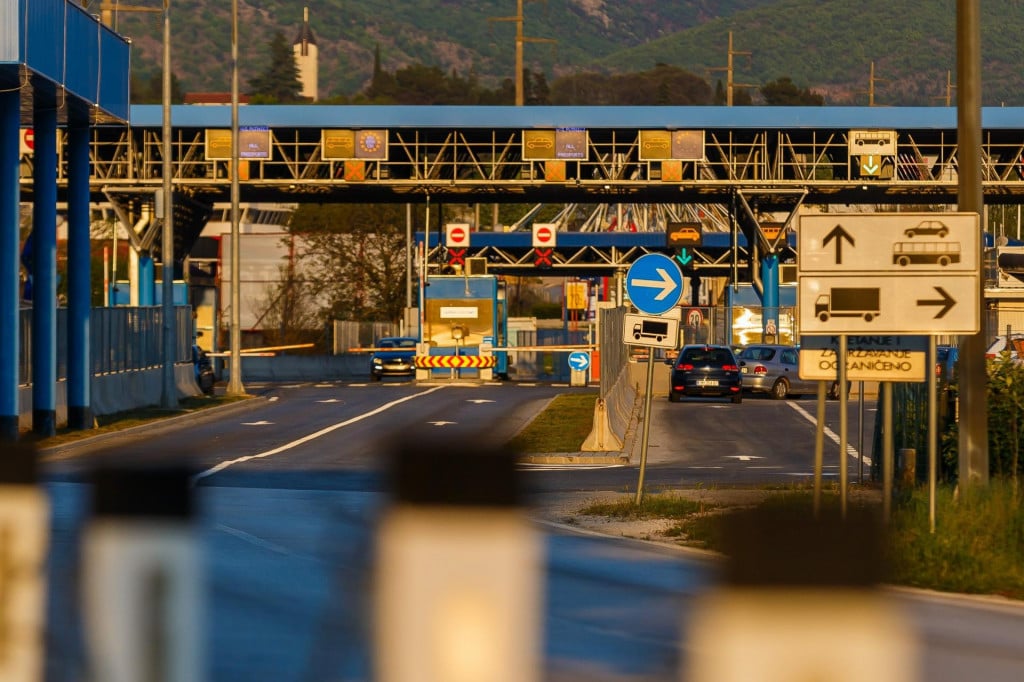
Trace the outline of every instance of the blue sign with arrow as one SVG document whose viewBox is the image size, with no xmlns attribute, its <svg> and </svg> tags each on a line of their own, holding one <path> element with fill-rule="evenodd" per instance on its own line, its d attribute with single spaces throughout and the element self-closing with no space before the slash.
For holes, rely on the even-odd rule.
<svg viewBox="0 0 1024 682">
<path fill-rule="evenodd" d="M 568 364 L 572 370 L 581 371 L 586 370 L 590 365 L 590 354 L 584 351 L 572 351 L 568 357 Z"/>
<path fill-rule="evenodd" d="M 649 315 L 661 315 L 676 306 L 683 293 L 683 281 L 680 269 L 670 257 L 655 253 L 649 253 L 636 260 L 627 271 L 625 285 L 629 298 L 638 310 Z"/>
</svg>

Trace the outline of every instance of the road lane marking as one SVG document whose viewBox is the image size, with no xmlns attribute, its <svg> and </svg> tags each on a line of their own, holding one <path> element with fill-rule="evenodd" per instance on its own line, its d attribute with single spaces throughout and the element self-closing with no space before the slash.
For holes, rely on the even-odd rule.
<svg viewBox="0 0 1024 682">
<path fill-rule="evenodd" d="M 266 420 L 262 420 L 254 422 L 244 422 L 240 425 L 247 426 L 262 426 L 271 425 L 274 423 Z"/>
<path fill-rule="evenodd" d="M 193 480 L 197 480 L 207 477 L 224 470 L 234 465 L 275 455 L 311 441 L 336 430 L 358 422 L 386 411 L 404 402 L 428 395 L 445 387 L 437 386 L 422 392 L 410 395 L 384 404 L 370 411 L 332 425 L 313 433 L 262 453 L 240 457 L 232 460 L 226 460 L 210 468 L 196 474 Z"/>
<path fill-rule="evenodd" d="M 817 426 L 817 422 L 816 418 L 794 402 L 785 402 L 788 406 L 795 410 L 812 424 Z M 854 459 L 860 459 L 869 466 L 873 463 L 870 457 L 862 455 L 851 445 L 847 444 L 846 449 L 849 456 Z M 838 445 L 840 440 L 838 435 L 828 427 L 824 425 L 824 435 Z"/>
</svg>

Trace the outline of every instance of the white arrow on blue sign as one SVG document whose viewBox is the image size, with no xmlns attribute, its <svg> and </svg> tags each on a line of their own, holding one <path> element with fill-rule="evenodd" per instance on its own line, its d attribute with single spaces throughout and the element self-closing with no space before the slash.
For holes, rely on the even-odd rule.
<svg viewBox="0 0 1024 682">
<path fill-rule="evenodd" d="M 638 310 L 649 315 L 660 315 L 670 310 L 676 306 L 683 293 L 683 283 L 681 271 L 671 258 L 662 254 L 652 253 L 643 256 L 636 260 L 627 271 L 625 285 L 630 300 Z"/>
<path fill-rule="evenodd" d="M 568 357 L 568 364 L 572 370 L 581 371 L 586 370 L 590 364 L 590 354 L 584 351 L 572 351 Z"/>
</svg>

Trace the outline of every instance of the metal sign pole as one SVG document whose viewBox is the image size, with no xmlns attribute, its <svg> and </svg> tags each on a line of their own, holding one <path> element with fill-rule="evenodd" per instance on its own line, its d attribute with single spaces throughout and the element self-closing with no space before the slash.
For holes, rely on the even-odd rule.
<svg viewBox="0 0 1024 682">
<path fill-rule="evenodd" d="M 891 382 L 884 382 L 882 386 L 884 407 L 883 420 L 883 459 L 882 463 L 883 477 L 883 523 L 888 523 L 890 519 L 892 497 L 894 456 L 893 429 L 893 407 L 892 403 L 893 393 Z"/>
<path fill-rule="evenodd" d="M 838 371 L 840 414 L 840 455 L 839 459 L 841 516 L 844 520 L 847 515 L 848 487 L 848 467 L 847 463 L 848 421 L 847 417 L 848 401 L 846 361 L 847 363 L 847 335 L 843 334 L 839 336 Z"/>
<path fill-rule="evenodd" d="M 826 384 L 823 380 L 818 382 L 815 444 L 814 467 L 814 513 L 817 518 L 820 511 L 821 502 L 823 459 L 825 418 Z"/>
<path fill-rule="evenodd" d="M 935 532 L 936 522 L 936 506 L 937 448 L 937 389 L 936 374 L 934 370 L 928 373 L 928 382 L 927 386 L 928 396 L 928 478 L 929 500 L 929 526 L 931 534 Z M 929 366 L 935 368 L 937 360 L 936 338 L 932 334 L 929 338 L 928 356 L 929 360 Z"/>
<path fill-rule="evenodd" d="M 649 348 L 643 416 L 643 423 L 641 441 L 641 455 L 639 476 L 635 500 L 635 504 L 639 505 L 642 501 L 644 480 L 648 448 L 649 429 L 653 380 L 653 362 L 654 348 Z"/>
</svg>

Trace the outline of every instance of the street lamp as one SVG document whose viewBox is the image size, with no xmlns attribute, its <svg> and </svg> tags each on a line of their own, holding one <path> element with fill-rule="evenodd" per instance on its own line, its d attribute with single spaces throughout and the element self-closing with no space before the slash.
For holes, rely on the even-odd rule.
<svg viewBox="0 0 1024 682">
<path fill-rule="evenodd" d="M 174 264 L 173 237 L 172 142 L 171 101 L 171 42 L 169 8 L 169 0 L 163 0 L 163 63 L 162 86 L 162 198 L 162 295 L 163 340 L 162 391 L 161 405 L 166 409 L 177 408 L 177 389 L 174 374 L 174 361 L 176 353 L 176 322 L 173 297 Z"/>
<path fill-rule="evenodd" d="M 232 0 L 231 19 L 231 155 L 230 167 L 231 183 L 230 193 L 231 209 L 231 252 L 230 339 L 229 380 L 226 390 L 227 394 L 232 396 L 245 395 L 245 390 L 241 380 L 240 331 L 240 259 L 239 196 L 239 132 L 238 109 L 239 91 L 238 76 L 238 0 Z"/>
</svg>

